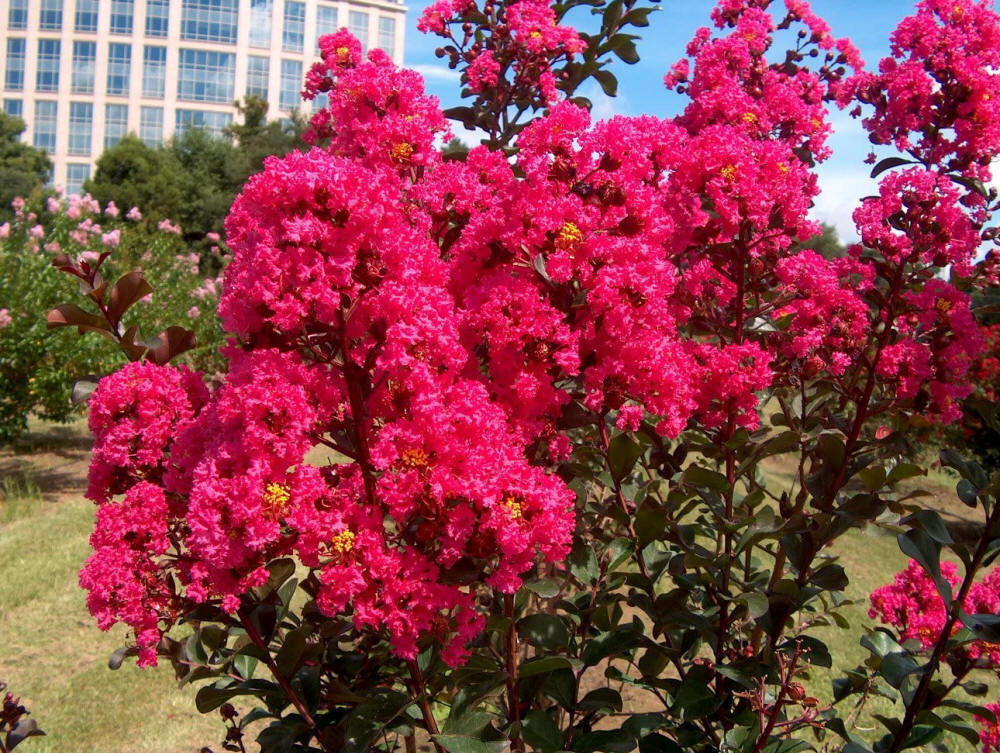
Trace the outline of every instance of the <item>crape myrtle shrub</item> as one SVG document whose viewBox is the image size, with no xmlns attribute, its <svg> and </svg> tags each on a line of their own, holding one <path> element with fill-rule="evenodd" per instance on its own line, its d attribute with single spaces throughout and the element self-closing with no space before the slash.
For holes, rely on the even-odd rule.
<svg viewBox="0 0 1000 753">
<path fill-rule="evenodd" d="M 28 415 L 65 422 L 80 414 L 71 397 L 73 381 L 108 373 L 120 367 L 125 360 L 120 352 L 95 338 L 78 338 L 68 331 L 50 331 L 38 310 L 56 306 L 77 292 L 77 282 L 55 272 L 52 265 L 92 269 L 98 274 L 97 287 L 110 296 L 114 283 L 127 272 L 137 279 L 142 272 L 159 283 L 153 305 L 136 307 L 120 324 L 121 332 L 135 324 L 137 338 L 152 337 L 171 324 L 187 323 L 199 338 L 200 346 L 191 356 L 194 365 L 211 372 L 223 365 L 216 353 L 222 332 L 212 312 L 218 301 L 217 281 L 205 278 L 198 269 L 198 256 L 192 257 L 170 222 L 147 226 L 138 210 L 100 204 L 88 195 L 63 198 L 35 194 L 31 199 L 14 198 L 12 221 L 0 223 L 0 443 L 11 441 L 27 428 Z M 62 307 L 62 317 L 73 317 L 74 303 Z M 141 298 L 151 291 L 136 287 L 131 291 Z M 88 328 L 94 321 L 83 318 L 78 323 Z"/>
<path fill-rule="evenodd" d="M 984 522 L 960 541 L 904 482 L 924 472 L 902 460 L 929 425 L 957 419 L 982 342 L 968 293 L 996 278 L 995 256 L 979 259 L 997 197 L 984 187 L 1000 143 L 1000 24 L 988 2 L 924 0 L 892 35 L 891 55 L 872 70 L 801 1 L 722 0 L 665 80 L 690 100 L 678 118 L 618 117 L 595 124 L 572 94 L 591 76 L 613 91 L 610 54 L 634 61 L 634 37 L 622 30 L 643 23 L 648 9 L 617 1 L 594 4 L 601 29 L 588 36 L 563 23 L 568 3 L 443 0 L 425 10 L 420 27 L 445 39 L 441 52 L 460 73 L 470 105 L 449 114 L 486 132 L 485 144 L 445 161 L 448 121 L 419 78 L 341 31 L 320 41 L 322 60 L 308 74 L 305 95 L 330 97 L 309 130 L 319 148 L 272 159 L 245 187 L 226 223 L 232 254 L 219 307 L 229 371 L 212 389 L 196 371 L 139 358 L 98 385 L 89 416 L 96 443 L 88 495 L 98 504 L 92 554 L 80 576 L 100 628 L 123 622 L 135 631 L 130 653 L 145 667 L 167 657 L 184 681 L 199 681 L 198 709 L 223 712 L 227 749 L 242 750 L 252 728 L 265 751 L 415 750 L 419 740 L 452 753 L 515 751 L 791 751 L 809 747 L 894 753 L 948 735 L 993 749 L 1000 740 L 993 709 L 977 705 L 1000 643 L 992 563 L 999 534 L 996 480 L 952 452 L 942 458 L 962 476 L 957 492 Z M 890 527 L 915 563 L 871 599 L 882 628 L 853 627 L 872 656 L 835 682 L 832 706 L 806 690 L 833 660 L 817 628 L 848 625 L 841 611 L 849 576 L 828 551 L 839 536 L 872 522 Z M 860 199 L 854 216 L 862 242 L 839 259 L 797 245 L 820 230 L 807 214 L 818 190 L 814 167 L 828 157 L 829 106 L 848 108 L 871 134 L 879 193 Z M 776 486 L 760 470 L 764 457 L 790 457 L 794 479 Z M 869 717 L 864 704 L 878 695 L 889 712 Z"/>
</svg>

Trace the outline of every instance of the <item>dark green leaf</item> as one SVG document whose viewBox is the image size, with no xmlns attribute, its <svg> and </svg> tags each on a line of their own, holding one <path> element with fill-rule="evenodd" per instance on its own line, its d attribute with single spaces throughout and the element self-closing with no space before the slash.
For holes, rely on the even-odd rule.
<svg viewBox="0 0 1000 753">
<path fill-rule="evenodd" d="M 501 740 L 491 741 L 486 741 L 469 736 L 440 734 L 432 736 L 434 740 L 450 753 L 504 753 L 509 744 Z"/>
<path fill-rule="evenodd" d="M 560 587 L 560 582 L 553 578 L 539 578 L 525 583 L 524 587 L 530 591 L 543 598 L 550 598 L 555 596 L 559 593 Z"/>
<path fill-rule="evenodd" d="M 875 165 L 871 172 L 870 177 L 875 178 L 882 173 L 892 168 L 913 163 L 909 160 L 898 157 L 889 157 L 882 160 Z"/>
<path fill-rule="evenodd" d="M 963 503 L 970 507 L 975 507 L 977 502 L 979 492 L 973 484 L 967 479 L 959 479 L 956 489 L 958 496 Z"/>
<path fill-rule="evenodd" d="M 585 711 L 604 712 L 620 712 L 623 707 L 623 701 L 619 692 L 609 687 L 602 687 L 591 691 L 578 703 L 578 709 Z"/>
<path fill-rule="evenodd" d="M 698 465 L 694 464 L 687 467 L 683 473 L 683 480 L 685 484 L 697 487 L 705 487 L 713 489 L 717 491 L 724 492 L 729 489 L 729 484 L 725 476 L 720 473 Z"/>
<path fill-rule="evenodd" d="M 522 736 L 525 742 L 533 748 L 544 753 L 561 750 L 563 746 L 563 735 L 558 726 L 547 713 L 539 709 L 532 709 L 525 717 L 522 722 Z"/>
<path fill-rule="evenodd" d="M 550 650 L 554 650 L 566 645 L 569 639 L 569 632 L 564 622 L 557 616 L 545 613 L 537 613 L 526 616 L 517 622 L 517 633 L 521 639 L 535 646 Z"/>
<path fill-rule="evenodd" d="M 638 541 L 638 549 L 643 549 L 651 542 L 661 539 L 665 530 L 668 519 L 667 513 L 650 499 L 641 505 L 636 513 L 634 525 Z"/>
<path fill-rule="evenodd" d="M 941 546 L 922 530 L 913 529 L 897 536 L 897 540 L 901 551 L 919 562 L 935 581 L 939 592 L 947 605 L 951 605 L 952 593 L 951 585 L 941 576 L 940 567 Z"/>
<path fill-rule="evenodd" d="M 593 753 L 597 751 L 605 751 L 609 753 L 628 753 L 636 747 L 636 739 L 624 729 L 588 732 L 574 739 L 572 749 L 578 753 Z"/>
<path fill-rule="evenodd" d="M 402 714 L 414 702 L 408 695 L 390 690 L 380 690 L 374 692 L 369 699 L 352 710 L 345 722 L 345 739 L 342 753 L 367 753 L 372 742 L 380 736 L 389 724 Z"/>
<path fill-rule="evenodd" d="M 627 434 L 621 433 L 615 436 L 609 444 L 607 455 L 609 469 L 613 478 L 619 481 L 625 478 L 631 471 L 639 457 L 644 453 L 641 446 Z"/>
<path fill-rule="evenodd" d="M 572 668 L 572 664 L 567 658 L 558 656 L 551 656 L 538 659 L 532 659 L 520 665 L 518 673 L 519 677 L 525 678 L 558 670 Z"/>
<path fill-rule="evenodd" d="M 674 741 L 658 733 L 654 733 L 642 738 L 639 742 L 639 753 L 684 753 L 683 749 Z"/>
</svg>

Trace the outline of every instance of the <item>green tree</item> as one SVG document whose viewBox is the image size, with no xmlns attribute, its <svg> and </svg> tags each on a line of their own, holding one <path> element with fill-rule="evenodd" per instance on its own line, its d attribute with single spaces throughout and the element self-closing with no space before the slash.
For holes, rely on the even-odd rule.
<svg viewBox="0 0 1000 753">
<path fill-rule="evenodd" d="M 165 149 L 180 168 L 179 180 L 181 192 L 177 217 L 188 242 L 199 243 L 209 232 L 222 234 L 224 220 L 235 197 L 246 177 L 238 151 L 228 138 L 215 136 L 203 129 L 188 129 L 174 137 Z"/>
<path fill-rule="evenodd" d="M 267 121 L 268 103 L 264 98 L 249 94 L 243 101 L 234 103 L 241 117 L 241 122 L 234 123 L 226 129 L 226 133 L 239 147 L 238 153 L 243 159 L 244 180 L 262 169 L 264 158 L 273 155 L 282 156 L 297 148 L 304 146 L 302 136 L 307 124 L 304 118 L 297 113 L 293 113 L 291 118 L 274 121 Z"/>
<path fill-rule="evenodd" d="M 458 160 L 463 160 L 471 148 L 458 137 L 453 137 L 441 150 L 443 157 L 447 160 L 451 159 Z"/>
<path fill-rule="evenodd" d="M 222 233 L 224 220 L 235 196 L 248 178 L 261 170 L 266 157 L 273 154 L 283 155 L 302 144 L 301 136 L 306 124 L 299 116 L 287 121 L 267 121 L 268 103 L 264 100 L 253 96 L 235 104 L 241 115 L 241 122 L 229 126 L 220 137 L 202 129 L 186 129 L 163 146 L 149 147 L 132 134 L 100 155 L 94 177 L 83 187 L 104 204 L 111 200 L 124 209 L 135 205 L 152 221 L 169 218 L 180 223 L 186 240 L 192 248 L 205 252 L 212 243 L 206 239 L 208 233 Z"/>
<path fill-rule="evenodd" d="M 825 258 L 839 258 L 847 255 L 847 248 L 841 241 L 835 227 L 824 222 L 820 233 L 800 243 L 799 247 L 803 249 L 811 249 Z"/>
<path fill-rule="evenodd" d="M 146 145 L 135 135 L 129 134 L 118 143 L 105 151 L 98 159 L 94 176 L 84 184 L 83 188 L 103 204 L 112 201 L 124 211 L 136 205 L 149 219 L 180 218 L 183 176 L 181 165 L 171 151 Z"/>
<path fill-rule="evenodd" d="M 45 153 L 21 141 L 20 137 L 26 126 L 21 119 L 0 112 L 0 219 L 8 219 L 12 216 L 11 203 L 16 196 L 26 197 L 46 183 L 50 174 L 52 163 Z"/>
</svg>

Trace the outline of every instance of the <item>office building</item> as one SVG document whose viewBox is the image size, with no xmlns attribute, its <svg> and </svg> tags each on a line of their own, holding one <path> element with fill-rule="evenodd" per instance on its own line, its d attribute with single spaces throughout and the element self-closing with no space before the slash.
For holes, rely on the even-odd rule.
<svg viewBox="0 0 1000 753">
<path fill-rule="evenodd" d="M 78 192 L 100 153 L 131 131 L 150 145 L 162 143 L 180 129 L 199 126 L 217 134 L 239 114 L 232 104 L 250 93 L 268 99 L 271 119 L 311 106 L 300 98 L 305 73 L 317 57 L 316 39 L 345 25 L 368 48 L 381 47 L 400 63 L 403 53 L 405 6 L 393 0 L 5 0 L 0 9 L 0 93 L 4 110 L 28 124 L 23 138 L 49 153 L 54 163 L 53 184 L 64 186 L 68 193 Z"/>
</svg>

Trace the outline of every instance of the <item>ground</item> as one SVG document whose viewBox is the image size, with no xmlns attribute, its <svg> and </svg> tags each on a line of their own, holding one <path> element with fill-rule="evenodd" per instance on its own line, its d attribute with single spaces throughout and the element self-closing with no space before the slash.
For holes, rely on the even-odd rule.
<svg viewBox="0 0 1000 753">
<path fill-rule="evenodd" d="M 194 708 L 192 688 L 178 689 L 170 667 L 141 671 L 128 662 L 118 672 L 107 669 L 107 657 L 124 642 L 124 631 L 100 632 L 87 611 L 75 576 L 89 552 L 87 540 L 93 523 L 93 504 L 83 499 L 90 444 L 83 421 L 67 426 L 35 423 L 15 447 L 0 452 L 0 673 L 49 735 L 24 743 L 25 753 L 53 753 L 60 751 L 115 753 L 192 753 L 207 745 L 219 750 L 224 727 L 216 714 L 200 715 Z M 856 666 L 867 654 L 857 642 L 860 626 L 867 625 L 867 594 L 890 580 L 906 563 L 892 536 L 874 527 L 842 537 L 837 552 L 852 581 L 847 596 L 856 602 L 845 609 L 853 630 L 825 629 L 837 669 Z M 920 484 L 935 495 L 926 499 L 956 530 L 968 525 L 967 510 L 951 491 L 954 481 L 935 473 Z M 778 483 L 795 469 L 776 458 L 768 462 L 767 473 Z M 824 703 L 830 701 L 829 676 L 814 676 L 810 688 Z M 939 750 L 972 752 L 970 745 L 961 739 L 947 738 Z M 647 700 L 630 688 L 622 694 L 633 710 L 642 710 Z M 876 711 L 892 713 L 885 701 Z M 867 731 L 862 719 L 858 732 Z"/>
<path fill-rule="evenodd" d="M 170 667 L 141 671 L 131 663 L 114 672 L 107 668 L 108 656 L 124 642 L 124 631 L 100 632 L 85 607 L 83 593 L 77 585 L 77 574 L 88 553 L 88 539 L 93 523 L 93 504 L 82 498 L 90 443 L 83 424 L 65 427 L 35 425 L 13 450 L 0 453 L 0 675 L 48 734 L 25 742 L 20 749 L 28 753 L 194 753 L 207 744 L 218 750 L 224 732 L 221 720 L 214 714 L 203 716 L 194 709 L 193 688 L 178 690 Z"/>
</svg>

